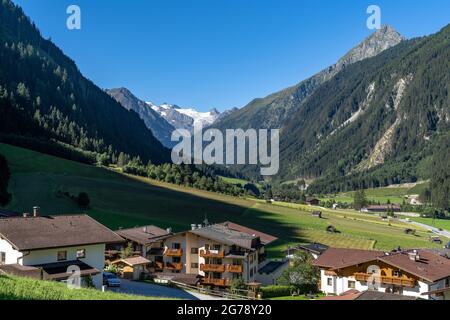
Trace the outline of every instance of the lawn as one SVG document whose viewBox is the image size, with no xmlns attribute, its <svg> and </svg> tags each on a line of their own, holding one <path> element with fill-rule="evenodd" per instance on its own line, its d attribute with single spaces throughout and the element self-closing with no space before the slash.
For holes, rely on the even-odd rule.
<svg viewBox="0 0 450 320">
<path fill-rule="evenodd" d="M 44 214 L 82 213 L 73 201 L 65 197 L 59 197 L 58 191 L 67 192 L 74 195 L 86 191 L 92 201 L 87 213 L 102 223 L 113 229 L 152 224 L 165 228 L 172 227 L 175 232 L 188 229 L 190 224 L 203 222 L 205 216 L 212 222 L 232 221 L 276 236 L 280 239 L 267 248 L 270 257 L 281 258 L 288 245 L 304 242 L 320 242 L 337 247 L 343 247 L 390 250 L 397 246 L 408 247 L 434 247 L 428 240 L 429 233 L 419 229 L 416 236 L 405 235 L 404 231 L 408 226 L 402 223 L 388 223 L 373 215 L 341 210 L 336 211 L 283 203 L 269 204 L 263 201 L 232 197 L 204 191 L 167 184 L 140 177 L 125 175 L 114 171 L 69 161 L 0 143 L 0 153 L 6 156 L 12 171 L 12 178 L 9 191 L 13 194 L 13 201 L 7 208 L 21 212 L 30 212 L 33 205 L 39 205 Z M 313 210 L 323 210 L 323 220 L 311 216 Z M 327 233 L 326 228 L 331 224 L 341 233 Z"/>
<path fill-rule="evenodd" d="M 66 284 L 55 282 L 51 282 L 26 278 L 22 278 L 13 276 L 0 276 L 0 300 L 167 300 L 164 298 L 157 298 L 145 297 L 134 295 L 129 295 L 110 292 L 103 292 L 93 289 L 81 289 L 73 290 L 68 288 Z"/>
<path fill-rule="evenodd" d="M 428 225 L 436 228 L 440 228 L 445 230 L 450 231 L 450 220 L 435 219 L 429 218 L 410 218 L 411 220 Z"/>
<path fill-rule="evenodd" d="M 379 202 L 383 204 L 387 203 L 389 201 L 395 204 L 402 204 L 406 196 L 410 195 L 419 194 L 429 185 L 425 181 L 424 183 L 420 183 L 413 187 L 401 185 L 397 187 L 387 187 L 383 188 L 369 189 L 365 190 L 366 196 L 369 201 Z M 332 199 L 337 202 L 348 203 L 352 203 L 354 198 L 354 192 L 348 192 L 344 193 L 340 193 L 335 196 L 325 196 L 320 199 L 326 201 Z"/>
</svg>

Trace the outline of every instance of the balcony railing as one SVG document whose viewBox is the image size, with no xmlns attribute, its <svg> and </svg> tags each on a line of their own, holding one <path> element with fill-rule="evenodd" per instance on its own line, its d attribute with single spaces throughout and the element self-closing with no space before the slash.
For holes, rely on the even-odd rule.
<svg viewBox="0 0 450 320">
<path fill-rule="evenodd" d="M 224 251 L 214 250 L 200 250 L 200 256 L 204 258 L 217 258 L 222 259 L 226 256 L 225 255 Z"/>
<path fill-rule="evenodd" d="M 201 264 L 200 267 L 200 271 L 205 272 L 216 272 L 221 273 L 225 272 L 225 265 L 211 264 Z"/>
<path fill-rule="evenodd" d="M 379 276 L 371 274 L 361 273 L 356 273 L 354 278 L 358 281 L 364 281 L 364 282 L 368 281 L 372 279 L 380 282 L 383 284 L 390 284 L 400 286 L 409 287 L 413 288 L 416 284 L 416 281 L 411 279 L 407 279 L 396 277 Z"/>
<path fill-rule="evenodd" d="M 206 285 L 212 285 L 217 286 L 226 287 L 230 285 L 230 281 L 227 279 L 218 279 L 210 278 L 206 278 L 203 280 L 203 284 Z"/>
<path fill-rule="evenodd" d="M 228 265 L 227 267 L 227 271 L 231 273 L 243 273 L 243 266 L 241 265 Z"/>
<path fill-rule="evenodd" d="M 165 263 L 165 269 L 168 270 L 177 271 L 181 271 L 183 269 L 183 265 L 180 263 Z"/>
<path fill-rule="evenodd" d="M 170 257 L 181 257 L 183 254 L 183 250 L 181 249 L 167 249 L 164 255 Z"/>
</svg>

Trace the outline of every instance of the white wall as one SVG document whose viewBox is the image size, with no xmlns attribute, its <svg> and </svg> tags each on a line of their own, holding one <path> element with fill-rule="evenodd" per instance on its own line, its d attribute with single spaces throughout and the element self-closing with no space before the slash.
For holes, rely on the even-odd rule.
<svg viewBox="0 0 450 320">
<path fill-rule="evenodd" d="M 17 264 L 19 259 L 22 255 L 23 254 L 13 248 L 10 244 L 10 243 L 3 239 L 0 239 L 0 252 L 2 252 L 6 253 L 6 259 L 5 264 Z"/>
<path fill-rule="evenodd" d="M 67 261 L 77 260 L 76 253 L 79 250 L 86 250 L 86 257 L 80 260 L 92 267 L 98 269 L 101 273 L 93 277 L 94 284 L 97 288 L 101 288 L 103 280 L 102 278 L 102 274 L 104 268 L 105 262 L 104 254 L 105 250 L 105 244 L 100 244 L 98 245 L 92 245 L 73 247 L 31 251 L 29 255 L 27 255 L 21 259 L 20 264 L 29 266 L 34 265 L 46 264 L 51 263 L 57 262 L 57 255 L 58 251 L 67 251 Z"/>
</svg>

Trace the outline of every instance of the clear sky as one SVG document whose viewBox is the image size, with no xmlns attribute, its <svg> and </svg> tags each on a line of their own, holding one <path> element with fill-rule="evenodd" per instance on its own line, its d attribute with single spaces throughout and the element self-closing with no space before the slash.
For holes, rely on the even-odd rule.
<svg viewBox="0 0 450 320">
<path fill-rule="evenodd" d="M 295 84 L 331 64 L 372 32 L 366 28 L 366 8 L 372 4 L 380 5 L 382 12 L 382 23 L 391 25 L 405 36 L 409 38 L 433 33 L 450 23 L 450 1 L 446 0 L 332 0 L 81 0 L 12 0 L 24 8 L 25 12 L 34 20 L 45 37 L 50 37 L 68 55 L 75 60 L 84 75 L 103 88 L 125 86 L 142 99 L 156 103 L 170 102 L 185 107 L 193 106 L 205 111 L 215 107 L 220 110 L 243 106 L 254 98 L 261 97 Z M 71 3 L 81 7 L 82 30 L 69 31 L 66 27 L 66 9 Z"/>
</svg>

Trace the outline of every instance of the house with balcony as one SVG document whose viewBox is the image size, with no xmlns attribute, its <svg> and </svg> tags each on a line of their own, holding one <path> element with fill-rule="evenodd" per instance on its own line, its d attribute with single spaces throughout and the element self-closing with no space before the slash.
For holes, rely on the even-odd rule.
<svg viewBox="0 0 450 320">
<path fill-rule="evenodd" d="M 162 229 L 158 227 L 150 225 L 141 227 L 117 230 L 116 233 L 126 240 L 126 243 L 115 247 L 113 246 L 110 247 L 109 253 L 116 254 L 125 247 L 131 244 L 132 249 L 134 250 L 133 255 L 136 256 L 141 256 L 149 260 L 148 269 L 151 272 L 164 272 L 164 254 L 165 248 L 164 243 L 165 239 L 169 237 L 173 234 L 171 229 Z M 115 258 L 120 258 L 116 256 Z"/>
<path fill-rule="evenodd" d="M 374 291 L 430 300 L 450 300 L 450 259 L 436 251 L 428 250 L 401 250 L 390 252 L 348 249 L 329 248 L 312 263 L 321 270 L 320 290 L 329 295 L 340 296 L 355 290 L 359 292 Z"/>
<path fill-rule="evenodd" d="M 75 275 L 81 279 L 81 284 L 88 284 L 88 277 L 98 289 L 103 283 L 102 275 L 105 263 L 104 257 L 105 245 L 124 241 L 120 236 L 88 216 L 84 215 L 40 216 L 39 208 L 35 207 L 32 215 L 26 215 L 17 217 L 0 218 L 0 271 L 9 274 L 24 276 L 47 280 L 66 282 Z"/>
<path fill-rule="evenodd" d="M 264 246 L 276 240 L 275 237 L 229 222 L 219 224 L 209 225 L 192 225 L 191 230 L 175 234 L 165 239 L 164 264 L 164 272 L 200 276 L 202 285 L 221 287 L 229 287 L 233 279 L 241 278 L 248 283 L 255 281 L 261 261 L 265 261 L 265 253 Z"/>
</svg>

